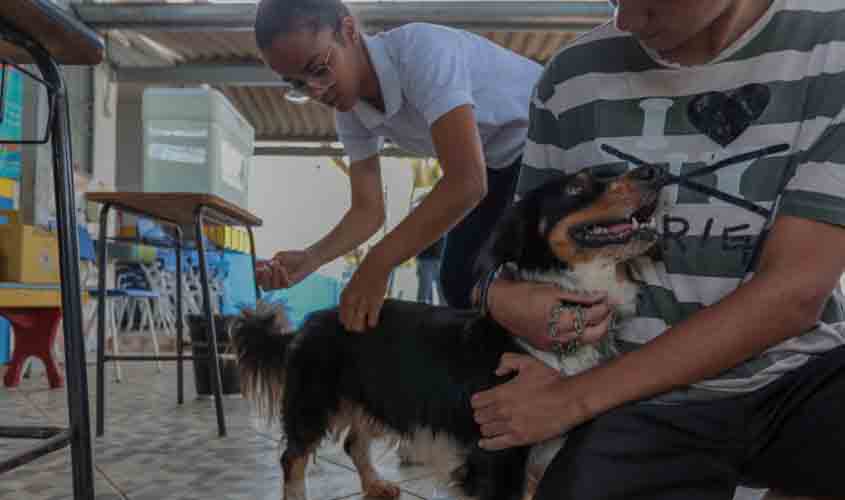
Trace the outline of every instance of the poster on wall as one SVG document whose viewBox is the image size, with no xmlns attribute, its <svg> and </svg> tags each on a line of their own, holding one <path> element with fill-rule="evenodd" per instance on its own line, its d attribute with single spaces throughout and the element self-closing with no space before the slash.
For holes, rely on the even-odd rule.
<svg viewBox="0 0 845 500">
<path fill-rule="evenodd" d="M 0 140 L 9 141 L 22 140 L 23 83 L 21 74 L 13 68 L 7 67 L 4 80 L 5 86 L 2 93 L 2 103 L 0 109 L 2 113 L 0 123 Z M 0 144 L 0 178 L 19 180 L 21 173 L 21 145 Z"/>
</svg>

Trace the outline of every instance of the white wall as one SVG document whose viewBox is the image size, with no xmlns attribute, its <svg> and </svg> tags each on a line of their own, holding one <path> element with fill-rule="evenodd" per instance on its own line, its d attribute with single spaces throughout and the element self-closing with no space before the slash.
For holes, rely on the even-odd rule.
<svg viewBox="0 0 845 500">
<path fill-rule="evenodd" d="M 93 116 L 94 124 L 93 153 L 93 177 L 96 182 L 102 183 L 106 187 L 113 189 L 116 184 L 117 152 L 117 101 L 118 91 L 117 84 L 111 82 L 110 74 L 106 67 L 101 65 L 94 71 L 94 91 Z"/>
<path fill-rule="evenodd" d="M 321 238 L 340 220 L 350 204 L 349 183 L 347 176 L 336 167 L 329 158 L 257 157 L 253 161 L 249 190 L 249 208 L 254 214 L 263 219 L 264 226 L 256 230 L 256 247 L 259 258 L 269 258 L 277 251 L 285 249 L 299 249 L 309 245 Z M 382 163 L 382 175 L 387 197 L 388 225 L 393 228 L 406 214 L 413 176 L 408 160 L 384 159 Z"/>
</svg>

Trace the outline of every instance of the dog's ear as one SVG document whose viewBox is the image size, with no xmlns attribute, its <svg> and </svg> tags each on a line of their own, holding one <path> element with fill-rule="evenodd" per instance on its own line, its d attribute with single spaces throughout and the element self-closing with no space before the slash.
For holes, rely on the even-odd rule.
<svg viewBox="0 0 845 500">
<path fill-rule="evenodd" d="M 513 204 L 499 221 L 490 236 L 482 246 L 474 264 L 474 283 L 478 281 L 508 262 L 520 262 L 524 256 L 527 240 L 530 236 L 529 231 L 536 231 L 536 228 L 530 227 L 531 220 L 536 218 L 530 216 L 530 205 L 529 200 L 523 200 Z"/>
</svg>

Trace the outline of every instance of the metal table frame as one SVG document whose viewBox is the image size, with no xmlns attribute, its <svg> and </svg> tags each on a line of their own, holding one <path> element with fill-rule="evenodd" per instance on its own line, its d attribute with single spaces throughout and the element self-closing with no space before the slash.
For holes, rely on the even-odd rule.
<svg viewBox="0 0 845 500">
<path fill-rule="evenodd" d="M 184 401 L 184 388 L 183 361 L 197 359 L 193 356 L 184 354 L 182 310 L 182 254 L 184 239 L 180 221 L 168 220 L 155 212 L 162 206 L 150 204 L 150 210 L 142 210 L 137 206 L 119 202 L 120 193 L 89 193 L 88 200 L 102 203 L 100 214 L 100 227 L 98 247 L 98 287 L 100 291 L 106 290 L 107 240 L 106 231 L 108 215 L 112 208 L 138 216 L 154 219 L 176 229 L 176 274 L 177 286 L 176 299 L 177 305 L 176 318 L 177 324 L 176 355 L 113 355 L 105 353 L 105 301 L 103 292 L 98 303 L 97 358 L 97 414 L 96 431 L 98 437 L 105 434 L 105 361 L 177 361 L 177 399 L 180 406 Z M 230 216 L 223 215 L 210 204 L 199 203 L 194 206 L 192 220 L 199 262 L 204 314 L 209 330 L 211 350 L 208 357 L 212 389 L 214 397 L 219 437 L 227 434 L 222 399 L 222 382 L 219 361 L 223 355 L 219 352 L 211 299 L 205 244 L 203 240 L 203 228 L 207 219 L 220 224 L 246 227 L 249 236 L 251 261 L 255 275 L 256 259 L 253 225 L 260 225 L 260 219 L 256 224 Z M 257 280 L 255 284 L 256 302 L 261 297 Z M 167 193 L 178 198 L 178 193 Z M 149 193 L 153 198 L 157 194 Z"/>
<path fill-rule="evenodd" d="M 58 63 L 38 40 L 14 27 L 0 17 L 0 39 L 25 50 L 32 58 L 43 78 L 39 78 L 12 62 L 8 64 L 34 77 L 47 87 L 50 107 L 48 132 L 49 136 L 42 141 L 4 141 L 4 143 L 45 143 L 52 138 L 53 169 L 61 276 L 61 289 L 65 347 L 69 427 L 0 426 L 0 438 L 43 439 L 43 443 L 0 463 L 0 473 L 9 471 L 54 451 L 70 446 L 74 497 L 77 500 L 94 500 L 94 483 L 89 410 L 84 348 L 82 336 L 82 317 L 77 228 L 75 212 L 70 132 L 67 92 Z"/>
</svg>

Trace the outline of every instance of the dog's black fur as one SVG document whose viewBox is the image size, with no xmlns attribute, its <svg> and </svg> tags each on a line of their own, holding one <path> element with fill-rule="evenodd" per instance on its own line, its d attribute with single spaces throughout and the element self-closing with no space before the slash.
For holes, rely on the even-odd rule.
<svg viewBox="0 0 845 500">
<path fill-rule="evenodd" d="M 523 487 L 527 447 L 488 453 L 476 446 L 480 436 L 469 401 L 472 395 L 509 379 L 493 375 L 504 352 L 524 352 L 498 324 L 473 312 L 387 299 L 380 315 L 379 325 L 363 334 L 350 334 L 341 326 L 336 310 L 313 313 L 297 335 L 266 335 L 268 325 L 245 322 L 238 334 L 240 352 L 242 364 L 254 364 L 268 371 L 284 371 L 283 422 L 288 458 L 308 454 L 329 431 L 331 417 L 340 411 L 342 401 L 354 402 L 383 426 L 403 436 L 409 436 L 422 427 L 436 434 L 445 433 L 470 451 L 464 471 L 463 488 L 468 495 L 488 499 L 517 499 Z"/>
<path fill-rule="evenodd" d="M 481 436 L 469 401 L 473 394 L 509 380 L 493 374 L 504 352 L 525 352 L 502 327 L 478 312 L 388 299 L 381 310 L 378 326 L 360 334 L 346 332 L 335 309 L 313 313 L 297 333 L 282 335 L 272 318 L 259 315 L 246 316 L 234 330 L 245 393 L 261 402 L 265 416 L 281 417 L 287 446 L 281 462 L 287 479 L 293 462 L 313 453 L 321 440 L 332 432 L 332 419 L 351 403 L 382 427 L 407 438 L 422 428 L 449 436 L 469 452 L 460 473 L 465 494 L 485 500 L 516 500 L 523 494 L 528 446 L 498 451 L 484 451 L 476 445 Z M 556 258 L 546 241 L 547 226 L 588 205 L 600 195 L 607 184 L 581 174 L 578 189 L 571 189 L 576 176 L 567 176 L 537 188 L 511 207 L 482 251 L 477 273 L 484 274 L 507 262 L 525 270 L 559 270 L 567 265 Z M 347 448 L 356 437 L 353 433 L 348 436 Z"/>
</svg>

